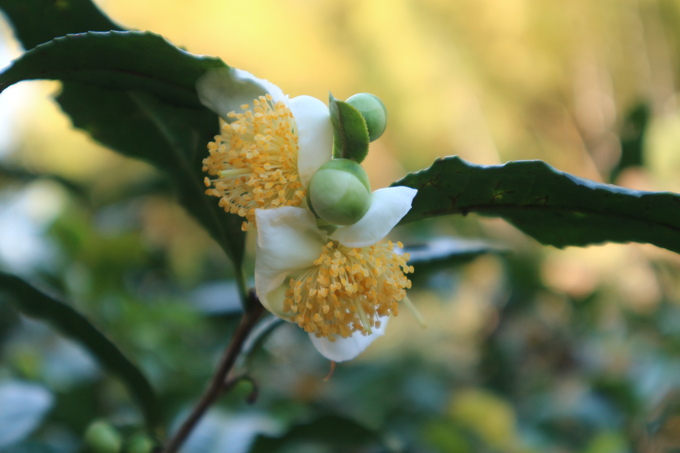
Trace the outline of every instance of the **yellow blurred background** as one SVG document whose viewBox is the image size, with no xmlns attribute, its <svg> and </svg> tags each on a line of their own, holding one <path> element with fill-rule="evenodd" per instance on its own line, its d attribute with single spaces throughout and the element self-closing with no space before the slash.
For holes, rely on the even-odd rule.
<svg viewBox="0 0 680 453">
<path fill-rule="evenodd" d="M 653 137 L 649 137 L 649 160 L 655 178 L 631 178 L 623 183 L 659 190 L 679 190 L 675 175 L 680 168 L 675 137 L 680 118 L 675 100 L 678 55 L 676 26 L 680 21 L 680 4 L 667 0 L 620 0 L 615 2 L 512 0 L 339 0 L 199 1 L 178 0 L 100 0 L 96 3 L 115 21 L 125 27 L 156 32 L 193 53 L 219 56 L 228 64 L 249 71 L 282 87 L 291 96 L 307 94 L 326 99 L 329 91 L 342 100 L 357 92 L 373 92 L 386 102 L 390 116 L 387 135 L 374 144 L 368 164 L 374 186 L 385 186 L 408 171 L 426 167 L 438 156 L 456 154 L 475 163 L 490 164 L 519 159 L 542 159 L 562 170 L 597 180 L 617 162 L 619 152 L 618 133 L 624 115 L 639 102 L 646 102 L 654 111 Z M 43 94 L 57 89 L 55 85 L 30 83 L 38 95 L 26 95 L 21 104 L 21 129 L 31 132 L 26 142 L 27 160 L 34 166 L 58 169 L 83 179 L 109 161 L 77 133 L 67 133 L 68 127 Z M 9 44 L 13 54 L 18 55 L 17 45 Z"/>
</svg>

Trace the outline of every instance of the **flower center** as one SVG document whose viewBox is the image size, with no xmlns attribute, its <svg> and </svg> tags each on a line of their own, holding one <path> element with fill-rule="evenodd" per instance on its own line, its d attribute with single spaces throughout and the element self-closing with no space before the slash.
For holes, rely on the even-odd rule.
<svg viewBox="0 0 680 453">
<path fill-rule="evenodd" d="M 212 178 L 205 176 L 206 194 L 221 198 L 218 204 L 228 212 L 247 218 L 242 227 L 243 231 L 248 228 L 248 223 L 255 223 L 255 208 L 273 208 L 281 206 L 299 206 L 305 198 L 305 191 L 300 179 L 297 166 L 298 150 L 298 138 L 294 119 L 290 110 L 283 101 L 273 102 L 271 94 L 254 99 L 252 109 L 247 105 L 242 106 L 243 113 L 229 112 L 228 117 L 234 120 L 230 123 L 221 120 L 221 134 L 215 137 L 214 141 L 208 144 L 209 156 L 203 160 L 203 168 Z"/>
<path fill-rule="evenodd" d="M 378 328 L 380 324 L 379 317 L 398 314 L 398 302 L 405 298 L 407 289 L 411 287 L 411 283 L 404 273 L 413 272 L 413 267 L 407 265 L 408 254 L 400 255 L 394 252 L 394 244 L 390 241 L 383 241 L 370 247 L 358 248 L 349 248 L 331 241 L 324 246 L 321 256 L 314 262 L 314 266 L 308 269 L 296 278 L 291 278 L 283 307 L 285 311 L 293 313 L 291 319 L 308 333 L 313 333 L 318 337 L 327 337 L 332 340 L 336 335 L 345 338 L 358 331 L 365 335 L 370 334 L 373 327 Z M 402 243 L 396 244 L 402 249 Z"/>
</svg>

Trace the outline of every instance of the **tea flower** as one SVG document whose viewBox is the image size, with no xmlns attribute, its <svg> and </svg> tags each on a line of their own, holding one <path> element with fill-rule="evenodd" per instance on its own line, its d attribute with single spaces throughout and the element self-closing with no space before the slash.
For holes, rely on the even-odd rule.
<svg viewBox="0 0 680 453">
<path fill-rule="evenodd" d="M 359 354 L 376 338 L 382 334 L 388 318 L 398 314 L 398 303 L 406 298 L 406 290 L 412 285 L 405 275 L 414 269 L 407 265 L 408 256 L 397 253 L 392 242 L 383 239 L 408 211 L 417 190 L 405 187 L 393 187 L 374 191 L 369 211 L 355 224 L 339 227 L 330 234 L 318 228 L 315 216 L 307 209 L 292 207 L 256 210 L 258 234 L 255 268 L 255 287 L 261 302 L 271 312 L 284 319 L 295 323 L 309 333 L 313 344 L 321 354 L 334 362 L 348 360 Z"/>
<path fill-rule="evenodd" d="M 328 107 L 321 101 L 309 96 L 301 96 L 290 99 L 276 86 L 245 71 L 231 68 L 209 71 L 197 81 L 197 89 L 201 102 L 220 116 L 221 133 L 208 145 L 209 155 L 203 162 L 203 170 L 209 174 L 204 181 L 207 187 L 206 193 L 220 198 L 219 205 L 227 211 L 245 218 L 242 229 L 246 230 L 249 223 L 255 222 L 255 210 L 301 205 L 305 199 L 306 187 L 311 177 L 321 165 L 332 158 L 333 130 Z"/>
</svg>

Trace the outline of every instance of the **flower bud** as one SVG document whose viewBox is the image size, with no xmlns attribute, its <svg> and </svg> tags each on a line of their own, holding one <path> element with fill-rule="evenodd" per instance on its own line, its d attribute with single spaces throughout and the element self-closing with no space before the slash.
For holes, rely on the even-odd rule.
<svg viewBox="0 0 680 453">
<path fill-rule="evenodd" d="M 380 137 L 385 131 L 387 123 L 387 111 L 385 106 L 381 100 L 374 95 L 367 93 L 360 93 L 352 96 L 345 101 L 354 107 L 360 112 L 366 123 L 370 141 L 374 141 Z"/>
<path fill-rule="evenodd" d="M 98 420 L 89 425 L 84 435 L 85 442 L 90 449 L 89 451 L 93 451 L 97 453 L 114 453 L 119 452 L 123 443 L 122 437 L 118 430 L 106 421 Z"/>
<path fill-rule="evenodd" d="M 152 453 L 154 447 L 154 443 L 151 438 L 146 435 L 141 433 L 137 433 L 126 443 L 126 447 L 125 451 L 128 453 Z"/>
<path fill-rule="evenodd" d="M 359 164 L 352 160 L 339 158 L 330 160 L 319 169 L 310 180 L 307 197 L 309 206 L 316 215 L 325 221 L 335 225 L 352 225 L 362 218 L 369 208 L 371 203 L 371 193 L 368 178 L 364 170 Z"/>
</svg>

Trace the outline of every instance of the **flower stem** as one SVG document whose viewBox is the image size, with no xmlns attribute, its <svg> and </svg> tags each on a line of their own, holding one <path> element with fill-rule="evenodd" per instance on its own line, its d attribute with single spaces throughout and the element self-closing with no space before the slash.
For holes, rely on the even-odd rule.
<svg viewBox="0 0 680 453">
<path fill-rule="evenodd" d="M 238 292 L 241 304 L 245 312 L 250 310 L 249 304 L 260 306 L 259 300 L 255 295 L 250 293 L 247 285 L 245 272 L 241 264 L 240 266 L 237 266 L 235 279 L 237 284 Z"/>
<path fill-rule="evenodd" d="M 225 384 L 228 380 L 228 376 L 236 361 L 249 334 L 265 310 L 252 290 L 249 295 L 248 309 L 244 313 L 228 347 L 223 354 L 217 369 L 213 375 L 208 387 L 188 417 L 170 440 L 163 451 L 165 453 L 176 453 L 189 436 L 204 414 L 230 386 Z"/>
</svg>

